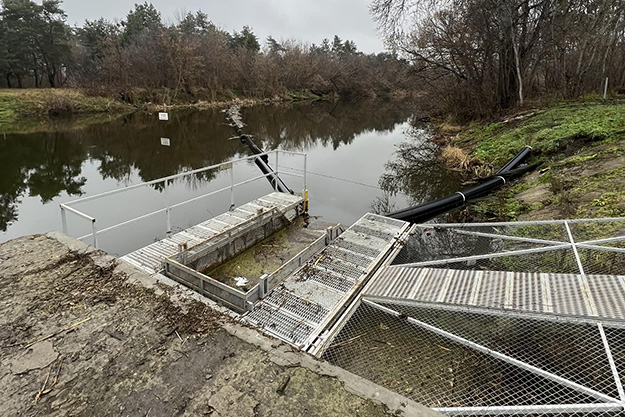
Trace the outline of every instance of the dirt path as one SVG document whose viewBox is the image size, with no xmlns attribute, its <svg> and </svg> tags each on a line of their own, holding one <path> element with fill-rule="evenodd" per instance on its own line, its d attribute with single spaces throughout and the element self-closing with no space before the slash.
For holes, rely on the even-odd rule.
<svg viewBox="0 0 625 417">
<path fill-rule="evenodd" d="M 168 286 L 156 291 L 129 282 L 128 277 L 118 272 L 107 257 L 70 251 L 67 246 L 48 236 L 31 236 L 0 244 L 0 397 L 3 415 L 77 415 L 162 416 L 185 415 L 238 416 L 387 416 L 388 408 L 376 402 L 351 394 L 340 380 L 311 370 L 322 365 L 302 366 L 304 362 L 316 362 L 304 355 L 291 353 L 297 360 L 285 362 L 286 348 L 281 361 L 265 350 L 232 334 L 237 332 L 244 333 L 232 320 L 198 301 L 174 302 L 168 294 L 172 289 Z M 424 409 L 422 415 L 435 414 Z"/>
</svg>

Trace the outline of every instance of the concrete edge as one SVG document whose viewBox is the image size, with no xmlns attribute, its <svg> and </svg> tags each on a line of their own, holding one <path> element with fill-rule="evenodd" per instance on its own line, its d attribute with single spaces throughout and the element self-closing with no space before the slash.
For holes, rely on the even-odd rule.
<svg viewBox="0 0 625 417">
<path fill-rule="evenodd" d="M 290 346 L 278 340 L 264 335 L 255 329 L 244 326 L 238 322 L 223 320 L 222 327 L 230 334 L 245 342 L 253 345 L 270 354 L 270 360 L 277 365 L 285 367 L 301 367 L 320 375 L 336 378 L 342 382 L 347 391 L 359 397 L 385 405 L 391 412 L 400 415 L 431 417 L 441 417 L 441 414 L 414 401 L 332 364 L 320 360 L 306 353 L 295 350 Z M 90 255 L 96 264 L 102 267 L 108 267 L 115 265 L 114 272 L 125 274 L 130 282 L 155 291 L 157 295 L 165 294 L 176 304 L 181 305 L 187 300 L 192 299 L 203 303 L 232 319 L 238 320 L 239 315 L 226 308 L 159 273 L 149 275 L 132 265 L 107 254 L 61 232 L 54 231 L 46 234 L 46 236 L 59 242 L 70 250 Z M 164 291 L 158 284 L 166 285 L 175 291 Z"/>
</svg>

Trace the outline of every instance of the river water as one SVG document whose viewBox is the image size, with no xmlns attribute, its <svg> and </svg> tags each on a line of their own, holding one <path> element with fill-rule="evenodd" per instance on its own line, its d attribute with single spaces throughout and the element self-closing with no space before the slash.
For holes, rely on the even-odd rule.
<svg viewBox="0 0 625 417">
<path fill-rule="evenodd" d="M 221 111 L 212 109 L 200 111 L 173 111 L 169 121 L 159 121 L 156 114 L 137 113 L 86 126 L 69 121 L 52 130 L 25 134 L 8 134 L 0 138 L 0 242 L 24 235 L 61 230 L 60 203 L 206 166 L 238 159 L 250 155 L 246 147 L 236 140 Z M 458 176 L 437 166 L 431 146 L 431 135 L 426 127 L 413 122 L 409 104 L 376 100 L 352 103 L 342 102 L 250 107 L 242 111 L 246 129 L 265 150 L 280 149 L 306 153 L 311 215 L 349 225 L 382 202 L 398 208 L 435 198 L 454 190 L 459 184 Z M 96 218 L 99 230 L 164 207 L 165 195 L 161 184 L 79 205 L 78 209 Z M 164 215 L 157 215 L 99 236 L 99 246 L 113 254 L 121 255 L 165 236 L 166 222 Z M 230 193 L 226 192 L 180 207 L 172 212 L 173 231 L 180 230 L 227 210 L 230 204 Z M 167 199 L 174 204 L 230 184 L 230 175 L 224 172 L 212 172 L 174 181 L 170 184 Z M 236 188 L 235 203 L 239 205 L 273 191 L 264 179 Z M 69 234 L 78 237 L 91 231 L 88 222 L 70 214 L 68 218 Z M 281 172 L 300 173 L 303 158 L 280 156 L 279 165 Z M 260 175 L 253 162 L 235 165 L 236 182 Z M 295 191 L 301 191 L 303 184 L 300 178 L 284 175 L 283 179 Z M 380 187 L 380 183 L 392 192 L 387 199 Z M 161 138 L 170 138 L 170 146 L 162 146 Z"/>
</svg>

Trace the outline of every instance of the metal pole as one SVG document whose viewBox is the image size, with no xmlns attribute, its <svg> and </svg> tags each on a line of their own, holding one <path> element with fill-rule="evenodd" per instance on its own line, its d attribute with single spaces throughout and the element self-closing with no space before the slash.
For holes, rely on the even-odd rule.
<svg viewBox="0 0 625 417">
<path fill-rule="evenodd" d="M 230 173 L 231 185 L 230 189 L 231 201 L 231 206 L 229 207 L 233 208 L 235 204 L 234 189 L 234 162 L 231 166 Z"/>
<path fill-rule="evenodd" d="M 584 298 L 584 303 L 590 315 L 596 316 L 598 315 L 597 311 L 596 304 L 592 295 L 582 263 L 579 255 L 575 241 L 567 220 L 565 220 L 564 223 L 567 232 L 580 274 L 578 280 L 584 294 L 587 294 Z"/>
<path fill-rule="evenodd" d="M 64 234 L 67 234 L 68 232 L 67 223 L 66 212 L 64 207 L 61 203 L 60 207 L 61 211 L 62 223 L 62 229 Z"/>
<path fill-rule="evenodd" d="M 602 341 L 611 370 L 620 399 L 623 404 L 625 404 L 625 392 L 623 388 L 619 374 L 614 360 L 611 351 L 602 323 L 598 323 L 598 329 L 600 333 Z"/>
<path fill-rule="evenodd" d="M 446 338 L 507 363 L 515 366 L 572 389 L 590 396 L 596 399 L 609 403 L 620 403 L 617 399 L 588 387 L 582 385 L 509 356 L 488 348 L 484 346 L 439 328 L 418 320 L 407 316 L 406 320 L 410 323 L 425 329 L 433 333 Z M 396 311 L 365 299 L 364 298 L 363 303 L 397 317 L 401 317 L 400 313 Z"/>
<path fill-rule="evenodd" d="M 97 236 L 96 220 L 94 218 L 92 221 L 92 228 L 93 244 L 94 248 L 98 249 Z"/>
<path fill-rule="evenodd" d="M 303 181 L 304 191 L 308 190 L 307 189 L 307 154 L 304 154 L 304 158 L 303 175 Z"/>
<path fill-rule="evenodd" d="M 166 203 L 166 232 L 168 236 L 171 234 L 171 224 L 170 213 L 171 209 L 169 201 L 168 192 L 168 182 L 166 179 L 165 184 L 164 192 Z"/>
<path fill-rule="evenodd" d="M 279 169 L 279 152 L 277 149 L 275 152 L 275 179 L 274 186 L 276 192 L 277 190 L 278 185 Z"/>
<path fill-rule="evenodd" d="M 604 101 L 607 97 L 608 83 L 608 77 L 606 77 L 605 80 L 604 90 L 603 97 Z"/>
<path fill-rule="evenodd" d="M 438 407 L 432 409 L 448 416 L 470 416 L 475 415 L 479 416 L 498 415 L 530 415 L 534 414 L 538 415 L 553 414 L 571 414 L 582 413 L 587 414 L 614 411 L 620 411 L 624 408 L 618 403 L 606 403 L 604 404 L 557 404 L 537 405 L 497 406 L 471 407 Z"/>
<path fill-rule="evenodd" d="M 569 249 L 572 245 L 569 243 L 563 243 L 560 245 L 556 245 L 545 247 L 534 248 L 503 252 L 498 252 L 487 254 L 462 257 L 419 262 L 415 263 L 397 264 L 389 266 L 389 268 L 400 267 L 420 267 L 436 265 L 442 265 L 451 263 L 471 261 L 475 261 L 483 259 L 490 259 L 503 257 L 515 256 L 554 251 Z"/>
</svg>

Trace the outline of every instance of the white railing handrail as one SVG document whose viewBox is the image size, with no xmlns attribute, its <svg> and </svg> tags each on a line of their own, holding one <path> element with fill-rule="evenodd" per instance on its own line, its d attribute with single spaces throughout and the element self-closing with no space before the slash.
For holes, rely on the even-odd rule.
<svg viewBox="0 0 625 417">
<path fill-rule="evenodd" d="M 77 199 L 63 204 L 66 208 L 76 204 L 94 200 L 112 195 L 129 191 L 138 188 L 152 185 L 184 177 L 219 168 L 223 166 L 245 161 L 256 159 L 256 158 L 272 154 L 281 153 L 285 153 L 297 156 L 305 156 L 308 154 L 281 150 L 274 150 L 260 154 L 216 164 L 210 166 L 184 172 L 148 181 L 101 193 Z"/>
<path fill-rule="evenodd" d="M 306 190 L 307 175 L 306 177 L 307 154 L 299 152 L 277 149 L 272 151 L 220 163 L 160 178 L 81 198 L 68 202 L 60 204 L 63 232 L 68 234 L 66 211 L 91 222 L 92 232 L 77 239 L 81 240 L 93 236 L 93 246 L 97 248 L 97 235 L 105 233 L 164 212 L 167 213 L 167 234 L 171 233 L 171 227 L 170 214 L 171 210 L 213 195 L 229 190 L 231 191 L 231 205 L 234 205 L 234 188 L 260 179 L 279 174 L 278 157 L 279 153 L 303 157 L 303 175 L 291 173 L 280 173 L 303 179 L 303 190 Z M 160 183 L 166 184 L 164 190 L 166 203 L 166 207 L 130 219 L 105 228 L 97 231 L 95 218 L 73 207 L 77 204 L 95 200 Z M 167 196 L 168 182 L 177 179 L 220 168 L 227 165 L 231 171 L 230 179 L 231 185 L 171 205 Z M 234 182 L 234 164 L 253 160 L 267 155 L 275 155 L 275 169 L 274 173 L 263 174 L 237 183 Z"/>
</svg>

